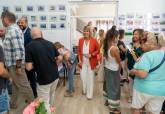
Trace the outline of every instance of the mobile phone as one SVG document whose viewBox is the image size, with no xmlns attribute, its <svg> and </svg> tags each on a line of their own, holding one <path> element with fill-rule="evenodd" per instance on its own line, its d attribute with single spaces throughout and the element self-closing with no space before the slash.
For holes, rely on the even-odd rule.
<svg viewBox="0 0 165 114">
<path fill-rule="evenodd" d="M 131 52 L 132 49 L 131 48 L 129 45 L 126 45 L 126 48 Z"/>
</svg>

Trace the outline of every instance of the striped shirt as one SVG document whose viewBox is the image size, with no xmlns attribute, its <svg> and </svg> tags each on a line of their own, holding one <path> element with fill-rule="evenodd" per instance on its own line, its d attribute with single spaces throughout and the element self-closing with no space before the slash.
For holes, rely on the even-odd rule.
<svg viewBox="0 0 165 114">
<path fill-rule="evenodd" d="M 21 30 L 16 24 L 13 24 L 8 27 L 7 28 L 5 36 L 5 39 L 3 41 L 3 46 L 5 58 L 5 63 L 7 67 L 9 67 L 15 65 L 16 65 L 16 61 L 19 60 L 23 61 L 22 62 L 22 64 L 24 64 L 25 58 L 24 40 L 23 34 Z"/>
</svg>

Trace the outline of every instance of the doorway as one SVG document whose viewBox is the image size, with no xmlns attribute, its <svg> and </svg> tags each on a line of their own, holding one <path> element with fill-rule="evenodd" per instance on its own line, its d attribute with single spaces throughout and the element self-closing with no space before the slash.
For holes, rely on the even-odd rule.
<svg viewBox="0 0 165 114">
<path fill-rule="evenodd" d="M 88 22 L 92 22 L 92 27 L 97 27 L 98 31 L 100 29 L 104 29 L 105 31 L 111 28 L 112 25 L 117 24 L 118 12 L 118 1 L 114 0 L 112 1 L 69 1 L 70 19 L 70 40 L 71 48 L 78 45 L 78 41 L 81 36 L 82 38 L 82 31 L 84 26 L 86 26 Z"/>
</svg>

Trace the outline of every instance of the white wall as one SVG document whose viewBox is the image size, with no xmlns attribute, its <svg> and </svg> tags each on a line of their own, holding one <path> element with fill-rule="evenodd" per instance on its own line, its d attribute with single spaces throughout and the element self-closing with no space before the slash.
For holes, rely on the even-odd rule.
<svg viewBox="0 0 165 114">
<path fill-rule="evenodd" d="M 165 0 L 119 0 L 119 14 L 134 13 L 140 13 L 144 14 L 149 13 L 165 13 Z"/>
<path fill-rule="evenodd" d="M 0 0 L 0 14 L 2 10 L 3 5 L 4 6 L 8 6 L 10 7 L 10 11 L 14 12 L 15 5 L 16 6 L 22 6 L 23 8 L 23 13 L 17 13 L 21 15 L 24 13 L 26 15 L 30 15 L 32 14 L 26 11 L 26 7 L 27 5 L 31 5 L 35 7 L 35 12 L 34 10 L 33 14 L 38 16 L 43 15 L 49 16 L 50 15 L 58 15 L 63 14 L 67 16 L 66 27 L 65 29 L 57 30 L 43 30 L 43 34 L 45 38 L 46 39 L 53 42 L 59 41 L 64 44 L 67 48 L 70 48 L 69 29 L 69 17 L 68 4 L 67 0 Z M 60 5 L 64 5 L 62 4 L 66 5 L 66 11 L 64 12 L 52 12 L 48 11 L 49 6 L 53 5 L 57 6 Z M 38 6 L 41 5 L 45 6 L 45 12 L 40 13 L 40 12 L 37 11 L 37 6 Z M 49 24 L 49 21 L 45 22 Z M 47 26 L 49 26 L 48 24 Z M 38 23 L 39 25 L 39 22 Z"/>
</svg>

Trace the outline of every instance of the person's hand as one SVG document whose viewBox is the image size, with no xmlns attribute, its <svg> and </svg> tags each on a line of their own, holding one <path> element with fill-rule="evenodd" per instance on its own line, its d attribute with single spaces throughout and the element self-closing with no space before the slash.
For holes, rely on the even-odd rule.
<svg viewBox="0 0 165 114">
<path fill-rule="evenodd" d="M 5 35 L 5 29 L 4 28 L 0 28 L 0 37 L 4 37 Z"/>
<path fill-rule="evenodd" d="M 16 68 L 16 74 L 17 76 L 21 76 L 22 74 L 22 68 Z"/>
<path fill-rule="evenodd" d="M 67 62 L 67 66 L 70 70 L 72 66 L 72 64 L 68 62 Z"/>
<path fill-rule="evenodd" d="M 78 66 L 80 68 L 82 68 L 82 63 L 83 62 L 79 61 Z"/>
<path fill-rule="evenodd" d="M 87 57 L 90 58 L 93 56 L 90 54 L 88 54 Z"/>
<path fill-rule="evenodd" d="M 136 70 L 134 69 L 133 69 L 128 72 L 132 75 L 135 75 L 136 74 Z"/>
</svg>

